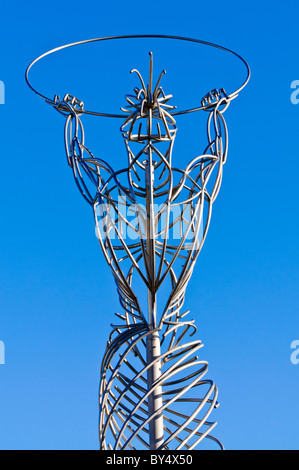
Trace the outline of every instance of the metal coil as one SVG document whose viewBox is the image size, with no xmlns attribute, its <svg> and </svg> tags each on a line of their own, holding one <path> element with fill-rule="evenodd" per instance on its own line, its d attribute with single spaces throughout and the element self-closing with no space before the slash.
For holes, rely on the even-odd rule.
<svg viewBox="0 0 299 470">
<path fill-rule="evenodd" d="M 160 335 L 162 348 L 166 350 L 154 361 L 146 364 L 146 338 L 154 333 L 143 324 L 114 326 L 102 365 L 100 391 L 100 444 L 102 450 L 149 449 L 149 424 L 158 414 L 163 414 L 164 429 L 164 438 L 157 450 L 190 450 L 198 448 L 204 439 L 208 439 L 222 449 L 222 443 L 210 434 L 217 423 L 209 421 L 210 413 L 218 406 L 217 397 L 218 393 L 216 385 L 210 380 L 204 379 L 208 369 L 208 362 L 199 359 L 198 354 L 203 345 L 199 340 L 184 343 L 185 337 L 189 335 L 189 329 L 195 326 L 189 322 L 172 321 L 163 326 L 162 330 L 153 330 Z M 148 408 L 148 399 L 158 388 L 162 388 L 162 407 L 149 417 Z M 148 391 L 147 384 L 147 373 L 156 361 L 161 364 L 161 377 Z"/>
</svg>

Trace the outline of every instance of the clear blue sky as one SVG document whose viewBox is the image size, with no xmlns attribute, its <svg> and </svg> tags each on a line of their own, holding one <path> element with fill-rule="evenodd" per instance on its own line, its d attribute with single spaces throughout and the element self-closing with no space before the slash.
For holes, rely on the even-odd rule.
<svg viewBox="0 0 299 470">
<path fill-rule="evenodd" d="M 24 71 L 29 62 L 43 52 L 66 43 L 95 37 L 125 34 L 167 34 L 193 37 L 221 44 L 238 52 L 249 62 L 252 72 L 251 83 L 225 113 L 229 128 L 230 148 L 221 191 L 214 207 L 210 232 L 187 292 L 186 304 L 195 319 L 205 347 L 202 354 L 210 364 L 209 375 L 218 385 L 220 406 L 212 416 L 219 424 L 214 433 L 228 449 L 298 449 L 299 395 L 299 366 L 291 363 L 291 342 L 299 339 L 298 298 L 298 241 L 299 107 L 290 103 L 291 82 L 299 79 L 298 1 L 287 0 L 280 4 L 268 1 L 237 2 L 233 0 L 208 2 L 167 0 L 147 3 L 111 1 L 21 2 L 3 0 L 1 4 L 1 59 L 0 78 L 6 85 L 6 105 L 0 105 L 1 143 L 0 199 L 1 203 L 0 260 L 0 340 L 5 343 L 6 365 L 0 365 L 0 449 L 97 449 L 97 400 L 100 365 L 114 311 L 120 311 L 113 281 L 97 244 L 90 210 L 77 191 L 65 161 L 63 143 L 63 118 L 32 93 L 25 84 Z M 116 56 L 107 48 L 104 64 L 97 60 L 98 48 L 74 50 L 65 56 L 58 54 L 33 75 L 34 83 L 50 94 L 77 91 L 83 100 L 105 110 L 110 103 L 114 111 L 124 104 L 122 97 L 136 85 L 128 73 L 134 59 L 147 64 L 147 49 L 140 48 L 131 58 L 127 46 Z M 169 69 L 164 89 L 182 101 L 202 97 L 222 72 L 228 89 L 242 78 L 242 68 L 226 66 L 220 55 L 205 72 L 188 49 L 184 58 L 187 69 L 179 66 L 175 77 Z M 121 168 L 126 157 L 117 122 L 112 124 L 96 118 L 91 121 L 88 139 L 93 152 Z M 178 167 L 202 151 L 194 142 L 188 147 L 181 140 L 175 154 Z M 189 72 L 200 71 L 197 77 L 200 94 L 185 82 Z M 197 122 L 195 118 L 178 128 L 194 131 Z M 164 67 L 162 49 L 157 66 Z M 100 90 L 108 76 L 107 93 Z M 207 52 L 202 50 L 204 61 L 208 59 Z"/>
</svg>

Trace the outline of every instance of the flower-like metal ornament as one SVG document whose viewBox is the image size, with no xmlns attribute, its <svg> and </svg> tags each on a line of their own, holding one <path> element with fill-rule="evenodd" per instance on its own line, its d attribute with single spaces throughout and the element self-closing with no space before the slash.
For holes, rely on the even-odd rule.
<svg viewBox="0 0 299 470">
<path fill-rule="evenodd" d="M 134 88 L 135 95 L 127 95 L 126 98 L 128 104 L 125 108 L 121 108 L 122 111 L 130 114 L 122 126 L 123 137 L 129 141 L 134 141 L 141 142 L 150 139 L 155 142 L 167 141 L 172 139 L 177 130 L 175 118 L 169 113 L 177 107 L 167 104 L 173 95 L 166 95 L 160 85 L 161 80 L 166 71 L 162 71 L 156 84 L 154 90 L 152 85 L 153 75 L 153 56 L 150 52 L 150 60 L 149 83 L 147 88 L 139 71 L 135 69 L 130 72 L 135 72 L 138 76 L 140 80 L 142 88 Z M 144 123 L 144 119 L 140 121 L 143 118 L 149 118 L 146 132 L 142 133 L 142 123 Z M 156 133 L 152 126 L 152 119 L 156 119 Z M 136 133 L 132 132 L 138 123 L 138 129 Z M 129 126 L 129 130 L 125 131 L 126 126 Z M 163 129 L 161 132 L 161 123 Z"/>
</svg>

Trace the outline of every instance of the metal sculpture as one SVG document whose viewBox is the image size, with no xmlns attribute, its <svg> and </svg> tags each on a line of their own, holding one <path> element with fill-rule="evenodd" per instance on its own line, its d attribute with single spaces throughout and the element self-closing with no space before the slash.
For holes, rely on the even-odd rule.
<svg viewBox="0 0 299 470">
<path fill-rule="evenodd" d="M 191 338 L 196 332 L 194 321 L 187 318 L 189 311 L 182 311 L 187 287 L 196 261 L 206 237 L 211 217 L 212 205 L 219 192 L 228 149 L 227 128 L 223 115 L 230 103 L 249 80 L 249 69 L 245 61 L 248 73 L 246 81 L 240 89 L 228 96 L 223 89 L 210 92 L 203 99 L 200 107 L 178 113 L 171 103 L 171 95 L 165 94 L 161 85 L 163 70 L 155 84 L 153 80 L 153 57 L 150 52 L 149 78 L 147 87 L 141 74 L 135 69 L 141 85 L 134 89 L 134 94 L 126 96 L 127 106 L 121 110 L 127 114 L 121 129 L 128 156 L 128 166 L 115 172 L 108 163 L 94 156 L 85 144 L 82 116 L 86 113 L 83 102 L 67 94 L 62 101 L 57 95 L 52 101 L 42 95 L 56 110 L 65 115 L 65 144 L 67 159 L 80 192 L 93 209 L 99 241 L 106 260 L 113 274 L 123 313 L 116 313 L 118 323 L 113 326 L 101 367 L 99 436 L 101 450 L 145 449 L 162 450 L 197 449 L 204 439 L 212 440 L 222 449 L 222 444 L 210 433 L 217 423 L 208 420 L 212 410 L 218 406 L 216 384 L 205 377 L 209 363 L 199 358 L 199 351 L 203 346 L 200 340 Z M 200 109 L 207 111 L 207 144 L 201 155 L 193 159 L 184 170 L 174 167 L 172 160 L 172 152 L 177 130 L 175 116 Z M 29 84 L 28 74 L 31 67 L 39 58 L 29 66 L 26 77 Z M 100 113 L 91 113 L 115 117 L 124 117 Z M 187 39 L 167 36 L 174 39 Z"/>
</svg>

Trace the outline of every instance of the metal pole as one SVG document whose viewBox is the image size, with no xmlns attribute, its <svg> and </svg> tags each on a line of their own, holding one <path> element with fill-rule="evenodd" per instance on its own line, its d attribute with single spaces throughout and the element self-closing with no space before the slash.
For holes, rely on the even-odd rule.
<svg viewBox="0 0 299 470">
<path fill-rule="evenodd" d="M 155 415 L 155 417 L 149 422 L 150 444 L 150 450 L 156 450 L 164 443 L 163 421 L 163 413 L 161 412 L 156 415 L 154 414 L 163 406 L 162 397 L 162 387 L 159 386 L 154 388 L 148 400 L 149 402 L 148 409 L 149 417 Z M 160 338 L 158 332 L 151 334 L 147 339 L 147 364 L 151 363 L 161 356 Z M 148 391 L 152 389 L 154 383 L 161 377 L 161 361 L 157 361 L 148 371 L 147 381 L 148 379 Z"/>
<path fill-rule="evenodd" d="M 152 157 L 151 139 L 152 131 L 152 109 L 149 109 L 147 120 L 148 147 L 147 154 L 147 163 L 145 175 L 146 181 L 146 201 L 147 223 L 146 243 L 149 272 L 148 307 L 148 311 L 149 325 L 150 329 L 155 329 L 157 325 L 157 308 L 155 288 L 155 223 L 154 200 L 154 171 Z M 162 386 L 155 387 L 154 385 L 161 375 L 161 361 L 156 361 L 156 359 L 161 357 L 160 337 L 158 331 L 148 336 L 147 341 L 147 364 L 154 364 L 148 369 L 147 380 L 148 391 L 153 390 L 148 399 L 149 403 L 148 408 L 149 417 L 154 416 L 149 424 L 150 442 L 150 450 L 156 450 L 161 446 L 164 441 L 163 430 L 163 412 L 155 414 L 163 406 L 162 397 Z M 149 99 L 151 102 L 152 88 L 152 69 L 153 65 L 152 56 L 150 53 L 150 73 L 148 89 Z"/>
</svg>

